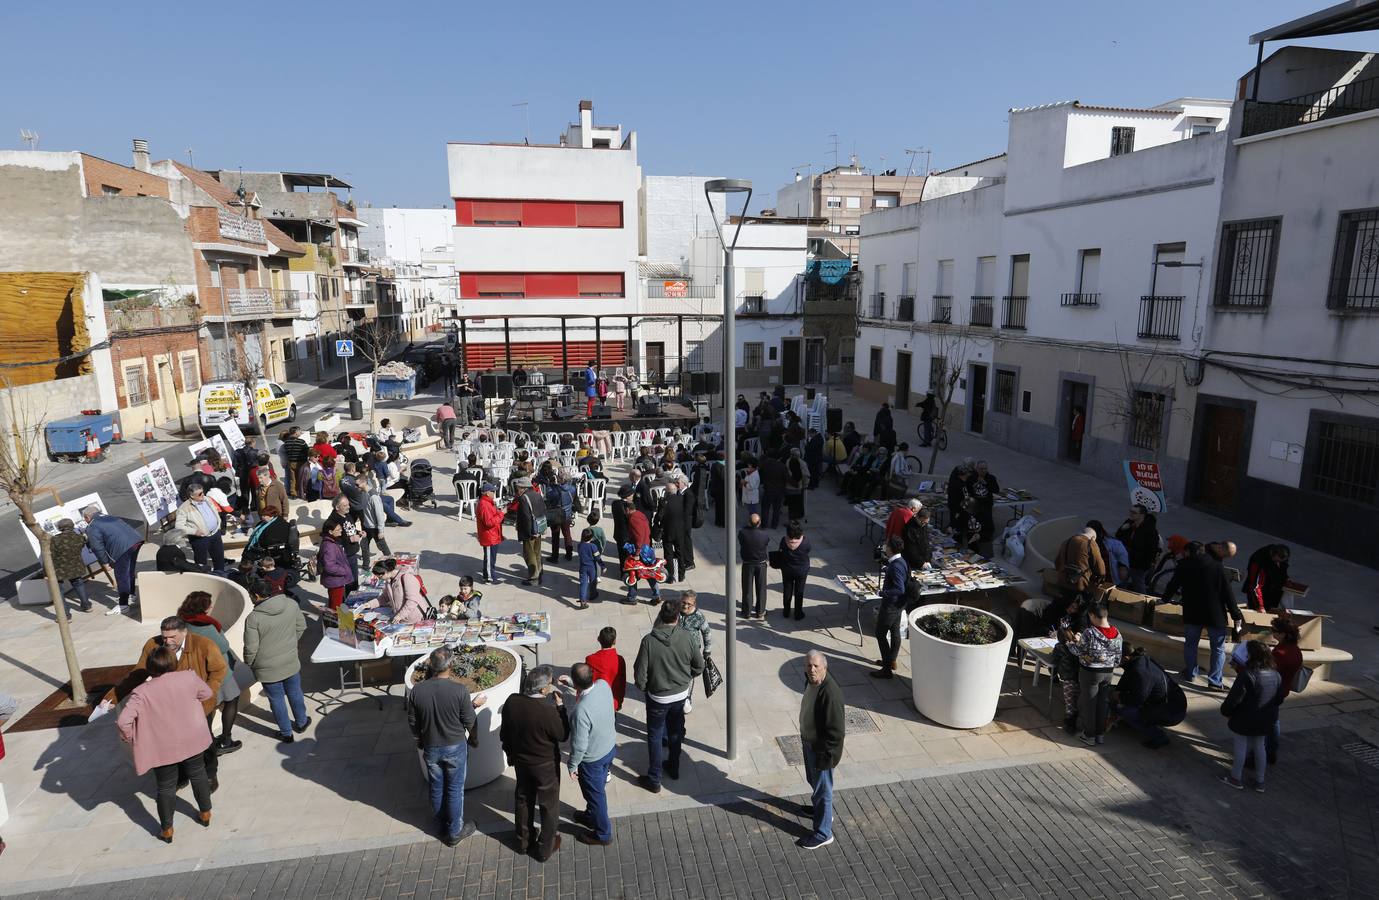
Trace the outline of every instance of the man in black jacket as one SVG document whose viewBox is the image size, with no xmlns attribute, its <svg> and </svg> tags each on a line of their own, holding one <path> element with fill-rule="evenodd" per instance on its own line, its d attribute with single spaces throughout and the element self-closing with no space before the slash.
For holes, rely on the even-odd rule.
<svg viewBox="0 0 1379 900">
<path fill-rule="evenodd" d="M 812 790 L 813 832 L 797 841 L 797 845 L 809 851 L 833 843 L 832 822 L 833 769 L 841 762 L 844 748 L 846 721 L 842 691 L 837 681 L 828 676 L 826 657 L 818 649 L 806 653 L 805 664 L 807 686 L 802 699 L 800 718 L 800 734 L 807 780 Z"/>
<path fill-rule="evenodd" d="M 763 527 L 773 529 L 779 526 L 780 514 L 783 503 L 788 473 L 786 464 L 776 456 L 766 455 L 758 463 L 758 472 L 760 479 L 760 497 Z"/>
<path fill-rule="evenodd" d="M 1123 674 L 1115 688 L 1119 717 L 1144 738 L 1143 745 L 1151 749 L 1158 749 L 1168 745 L 1169 739 L 1163 727 L 1179 724 L 1186 715 L 1186 698 L 1181 688 L 1170 680 L 1164 670 L 1139 647 L 1128 649 L 1122 662 Z"/>
<path fill-rule="evenodd" d="M 249 474 L 252 469 L 257 467 L 258 453 L 255 436 L 245 434 L 243 446 L 232 451 L 232 464 L 237 479 L 241 487 L 236 508 L 241 512 L 256 508 L 254 496 L 255 492 L 249 489 Z"/>
<path fill-rule="evenodd" d="M 455 652 L 446 646 L 432 652 L 424 666 L 428 677 L 411 691 L 406 700 L 409 727 L 423 754 L 430 783 L 430 798 L 443 842 L 451 848 L 475 832 L 474 822 L 464 822 L 464 787 L 469 749 L 477 745 L 478 736 L 475 704 L 466 687 L 450 672 Z"/>
<path fill-rule="evenodd" d="M 281 453 L 288 471 L 285 479 L 290 498 L 299 500 L 298 487 L 298 471 L 301 465 L 306 461 L 308 449 L 306 442 L 300 436 L 300 429 L 291 426 L 281 438 Z"/>
<path fill-rule="evenodd" d="M 655 496 L 652 490 L 653 479 L 642 470 L 634 466 L 630 474 L 630 481 L 636 506 L 650 519 L 655 515 L 657 504 Z"/>
<path fill-rule="evenodd" d="M 817 488 L 824 469 L 824 436 L 816 429 L 810 428 L 804 447 L 804 458 L 810 474 L 808 489 L 813 490 Z"/>
<path fill-rule="evenodd" d="M 879 440 L 881 435 L 884 430 L 889 430 L 893 431 L 893 419 L 889 403 L 884 401 L 874 419 L 873 432 L 873 436 Z"/>
<path fill-rule="evenodd" d="M 1156 519 L 1143 504 L 1134 504 L 1131 509 L 1128 517 L 1117 530 L 1115 536 L 1126 546 L 1129 562 L 1127 588 L 1139 593 L 1147 593 L 1146 578 L 1149 572 L 1153 570 L 1159 551 L 1159 536 Z"/>
<path fill-rule="evenodd" d="M 761 525 L 761 516 L 754 513 L 749 516 L 747 524 L 737 532 L 741 574 L 742 606 L 741 614 L 743 618 L 763 619 L 766 601 L 767 583 L 767 566 L 771 537 Z"/>
<path fill-rule="evenodd" d="M 900 625 L 905 605 L 910 576 L 910 567 L 903 557 L 904 543 L 900 536 L 892 536 L 886 546 L 888 557 L 884 570 L 876 619 L 875 634 L 880 652 L 877 671 L 869 673 L 872 677 L 883 679 L 893 679 L 901 644 Z"/>
<path fill-rule="evenodd" d="M 516 498 L 508 509 L 516 514 L 517 536 L 523 547 L 523 557 L 528 569 L 527 577 L 522 582 L 529 587 L 534 582 L 541 587 L 543 575 L 542 546 L 542 535 L 547 525 L 546 507 L 539 491 L 533 490 L 531 480 L 523 477 L 514 483 Z"/>
<path fill-rule="evenodd" d="M 504 702 L 499 737 L 508 761 L 515 769 L 515 819 L 518 852 L 525 853 L 530 849 L 539 861 L 544 862 L 560 848 L 561 839 L 558 833 L 561 746 L 570 736 L 569 719 L 550 666 L 541 665 L 529 670 L 524 679 L 522 693 L 511 696 Z M 538 832 L 531 827 L 538 805 L 542 824 Z"/>
<path fill-rule="evenodd" d="M 1198 649 L 1202 631 L 1207 630 L 1210 649 L 1209 690 L 1222 692 L 1227 690 L 1223 682 L 1228 618 L 1233 622 L 1232 630 L 1239 635 L 1243 620 L 1222 561 L 1235 555 L 1236 549 L 1234 542 L 1224 541 L 1207 545 L 1203 552 L 1180 563 L 1165 590 L 1163 601 L 1168 603 L 1181 590 L 1184 631 L 1184 665 L 1179 678 L 1186 683 L 1192 683 L 1199 672 Z"/>
<path fill-rule="evenodd" d="M 900 535 L 904 544 L 902 556 L 913 571 L 932 561 L 932 554 L 929 536 L 930 512 L 922 507 L 902 527 Z"/>
<path fill-rule="evenodd" d="M 690 541 L 689 521 L 686 515 L 685 498 L 680 489 L 682 484 L 677 480 L 671 480 L 667 485 L 656 513 L 654 529 L 663 542 L 663 554 L 668 568 L 667 581 L 672 583 L 685 578 L 685 547 Z"/>
</svg>

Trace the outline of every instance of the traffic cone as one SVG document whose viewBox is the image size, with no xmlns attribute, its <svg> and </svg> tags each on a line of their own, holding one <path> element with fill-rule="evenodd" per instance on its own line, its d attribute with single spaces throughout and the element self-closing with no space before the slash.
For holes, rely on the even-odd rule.
<svg viewBox="0 0 1379 900">
<path fill-rule="evenodd" d="M 87 431 L 86 452 L 86 460 L 89 462 L 98 462 L 101 457 L 101 448 L 98 440 L 93 433 Z"/>
<path fill-rule="evenodd" d="M 113 422 L 113 430 L 112 443 L 123 443 L 122 431 L 119 419 L 115 419 Z"/>
<path fill-rule="evenodd" d="M 146 443 L 150 443 L 154 441 L 151 425 L 148 419 L 146 417 L 144 429 L 144 436 L 143 441 Z"/>
</svg>

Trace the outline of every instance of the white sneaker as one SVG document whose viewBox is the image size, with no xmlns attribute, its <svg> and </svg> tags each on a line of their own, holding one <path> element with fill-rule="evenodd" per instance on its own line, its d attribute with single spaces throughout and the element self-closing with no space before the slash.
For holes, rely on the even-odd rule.
<svg viewBox="0 0 1379 900">
<path fill-rule="evenodd" d="M 687 714 L 692 712 L 693 706 L 692 702 L 687 698 L 683 706 L 683 712 Z"/>
<path fill-rule="evenodd" d="M 105 614 L 107 616 L 112 616 L 120 614 L 124 608 L 119 605 L 116 605 L 108 610 Z"/>
</svg>

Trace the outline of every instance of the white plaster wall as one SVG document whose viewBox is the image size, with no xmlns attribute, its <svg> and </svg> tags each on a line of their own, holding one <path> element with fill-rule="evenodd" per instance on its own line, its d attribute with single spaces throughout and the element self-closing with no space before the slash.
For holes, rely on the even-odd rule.
<svg viewBox="0 0 1379 900">
<path fill-rule="evenodd" d="M 376 254 L 401 261 L 418 262 L 437 248 L 450 248 L 452 259 L 455 221 L 454 207 L 444 209 L 363 207 L 357 211 L 358 218 L 370 226 L 359 235 L 359 245 Z"/>
<path fill-rule="evenodd" d="M 687 260 L 689 243 L 699 234 L 713 227 L 713 216 L 704 193 L 704 183 L 716 176 L 658 176 L 648 175 L 643 178 L 643 208 L 644 254 L 650 261 L 669 262 L 683 265 Z"/>
</svg>

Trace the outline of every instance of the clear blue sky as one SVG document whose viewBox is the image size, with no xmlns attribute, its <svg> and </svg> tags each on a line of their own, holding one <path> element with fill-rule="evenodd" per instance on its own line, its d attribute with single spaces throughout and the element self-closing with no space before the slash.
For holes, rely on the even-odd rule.
<svg viewBox="0 0 1379 900">
<path fill-rule="evenodd" d="M 0 147 L 21 147 L 19 129 L 38 130 L 43 150 L 80 150 L 128 163 L 131 137 L 148 138 L 155 158 L 193 156 L 197 167 L 331 172 L 354 183 L 356 199 L 382 206 L 448 205 L 445 141 L 521 140 L 525 127 L 518 101 L 528 101 L 533 142 L 552 142 L 576 112 L 578 99 L 593 99 L 596 120 L 638 130 L 642 169 L 649 174 L 712 174 L 753 179 L 767 206 L 801 162 L 825 169 L 834 162 L 830 134 L 836 134 L 839 162 L 855 150 L 863 166 L 907 169 L 906 147 L 927 147 L 937 169 L 1003 150 L 1007 108 L 1070 99 L 1113 105 L 1149 105 L 1179 96 L 1231 97 L 1236 79 L 1255 63 L 1247 35 L 1325 6 L 1328 0 L 1162 0 L 1151 3 L 1041 2 L 780 3 L 757 0 L 671 4 L 652 2 L 451 2 L 197 3 L 80 1 L 74 13 L 66 3 L 10 1 L 0 11 L 0 46 L 6 74 L 0 96 Z M 1310 43 L 1379 49 L 1379 32 Z"/>
</svg>

